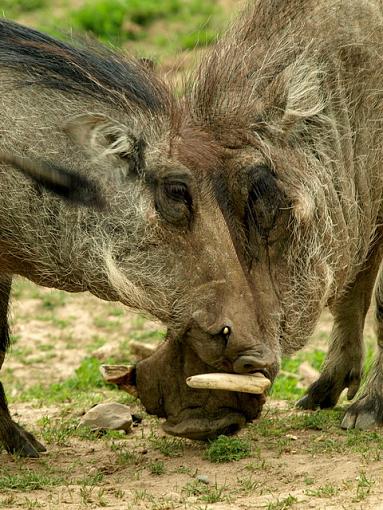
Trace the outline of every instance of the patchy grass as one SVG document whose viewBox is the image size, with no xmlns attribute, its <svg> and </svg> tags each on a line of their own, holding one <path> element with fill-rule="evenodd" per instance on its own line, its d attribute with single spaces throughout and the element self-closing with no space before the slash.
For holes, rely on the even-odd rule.
<svg viewBox="0 0 383 510">
<path fill-rule="evenodd" d="M 305 492 L 306 495 L 311 496 L 322 498 L 330 498 L 337 495 L 338 494 L 340 489 L 337 487 L 331 484 L 327 484 L 316 489 L 306 489 Z"/>
<path fill-rule="evenodd" d="M 97 358 L 89 357 L 84 359 L 79 367 L 75 370 L 75 374 L 65 381 L 48 385 L 39 384 L 28 389 L 18 395 L 18 400 L 23 401 L 36 400 L 47 403 L 54 403 L 71 402 L 74 398 L 78 399 L 80 392 L 94 392 L 97 388 L 108 387 L 103 380 L 99 370 L 101 363 Z"/>
<path fill-rule="evenodd" d="M 273 385 L 270 395 L 274 398 L 292 401 L 298 400 L 305 392 L 304 388 L 299 387 L 299 381 L 298 370 L 300 365 L 304 362 L 308 362 L 311 366 L 317 370 L 320 370 L 325 358 L 325 352 L 321 350 L 317 349 L 310 352 L 300 352 L 289 358 L 285 357 L 282 359 L 281 371 Z"/>
<path fill-rule="evenodd" d="M 222 435 L 215 440 L 211 442 L 205 452 L 204 457 L 210 461 L 210 462 L 219 463 L 236 461 L 250 456 L 252 451 L 250 442 L 246 440 L 236 437 L 229 437 Z"/>
<path fill-rule="evenodd" d="M 193 496 L 197 496 L 198 501 L 208 504 L 212 504 L 224 501 L 230 501 L 230 497 L 228 493 L 227 487 L 224 485 L 218 485 L 216 481 L 213 485 L 208 485 L 201 482 L 197 480 L 194 480 L 187 483 L 184 487 L 182 491 L 184 495 L 188 497 Z"/>
<path fill-rule="evenodd" d="M 282 499 L 278 499 L 278 500 L 274 502 L 270 502 L 267 506 L 267 510 L 285 510 L 292 507 L 294 504 L 298 502 L 297 498 L 290 495 L 287 497 Z"/>
<path fill-rule="evenodd" d="M 375 482 L 372 478 L 368 478 L 365 472 L 362 471 L 357 478 L 356 494 L 354 498 L 353 497 L 353 502 L 360 502 L 364 500 L 368 497 Z"/>
<path fill-rule="evenodd" d="M 164 462 L 160 460 L 156 461 L 154 461 L 149 464 L 148 467 L 151 474 L 156 475 L 162 475 L 164 474 L 166 470 Z"/>
<path fill-rule="evenodd" d="M 182 456 L 184 449 L 184 440 L 179 438 L 163 437 L 157 437 L 156 435 L 152 435 L 149 437 L 149 441 L 152 447 L 167 457 L 178 457 Z"/>
<path fill-rule="evenodd" d="M 51 487 L 63 484 L 64 480 L 62 476 L 44 473 L 26 468 L 21 468 L 19 472 L 14 474 L 0 474 L 0 491 L 12 490 L 29 491 L 42 489 L 47 487 Z"/>
</svg>

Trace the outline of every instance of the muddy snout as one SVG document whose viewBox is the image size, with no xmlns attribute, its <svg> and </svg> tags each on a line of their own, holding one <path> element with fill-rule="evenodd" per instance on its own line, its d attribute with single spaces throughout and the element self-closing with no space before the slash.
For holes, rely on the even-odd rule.
<svg viewBox="0 0 383 510">
<path fill-rule="evenodd" d="M 233 372 L 239 374 L 251 374 L 260 372 L 269 379 L 274 379 L 275 376 L 278 370 L 278 361 L 274 353 L 267 347 L 260 347 L 260 348 L 249 350 L 239 354 L 234 360 L 232 364 Z"/>
<path fill-rule="evenodd" d="M 163 428 L 168 434 L 199 440 L 210 440 L 222 434 L 228 435 L 236 433 L 248 422 L 259 417 L 265 400 L 265 392 L 271 383 L 261 374 L 247 373 L 243 374 L 227 373 L 217 370 L 205 363 L 186 342 L 170 339 L 160 346 L 153 354 L 130 369 L 116 367 L 114 373 L 109 371 L 108 381 L 119 385 L 123 389 L 138 396 L 148 413 L 164 418 Z M 191 385 L 190 380 L 194 381 Z"/>
<path fill-rule="evenodd" d="M 220 312 L 213 313 L 199 311 L 193 314 L 193 321 L 185 336 L 184 341 L 196 354 L 207 365 L 223 372 L 242 374 L 249 374 L 260 372 L 270 379 L 274 380 L 279 368 L 279 361 L 276 349 L 272 349 L 270 344 L 260 341 L 264 336 L 257 323 L 245 317 L 238 316 L 234 322 L 232 314 Z"/>
</svg>

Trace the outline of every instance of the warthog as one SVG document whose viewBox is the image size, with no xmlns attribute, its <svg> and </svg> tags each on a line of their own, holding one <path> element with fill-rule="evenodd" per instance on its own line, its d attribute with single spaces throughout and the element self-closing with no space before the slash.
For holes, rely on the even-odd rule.
<svg viewBox="0 0 383 510">
<path fill-rule="evenodd" d="M 256 305 L 211 182 L 206 176 L 216 168 L 215 145 L 194 125 L 185 122 L 183 106 L 163 83 L 156 78 L 149 66 L 92 43 L 72 46 L 2 19 L 0 23 L 0 182 L 1 204 L 0 237 L 0 367 L 9 343 L 7 314 L 12 275 L 19 274 L 39 284 L 73 292 L 88 291 L 105 300 L 118 300 L 135 310 L 142 310 L 164 322 L 177 337 L 187 330 L 200 331 L 214 344 L 225 343 L 231 360 L 240 372 L 244 363 L 242 354 L 254 345 L 254 341 L 263 337 L 258 321 L 252 315 Z M 88 178 L 100 188 L 86 190 L 84 202 L 92 203 L 100 197 L 106 204 L 102 212 L 92 208 L 78 208 L 44 191 L 47 175 L 55 179 L 64 172 L 66 176 L 76 174 L 81 185 Z M 0 440 L 8 451 L 34 457 L 45 448 L 10 417 L 3 388 L 0 383 Z M 51 190 L 77 202 L 80 198 L 59 187 L 64 183 L 50 183 Z M 36 185 L 19 173 L 20 169 L 38 179 Z M 265 354 L 260 345 L 261 368 Z"/>
<path fill-rule="evenodd" d="M 196 143 L 195 150 L 201 161 L 215 155 L 217 160 L 210 173 L 210 179 L 256 304 L 249 319 L 258 324 L 259 336 L 253 338 L 240 362 L 232 361 L 231 350 L 238 338 L 235 324 L 226 339 L 211 338 L 215 323 L 202 313 L 198 320 L 198 327 L 191 327 L 181 339 L 171 340 L 152 357 L 138 364 L 130 383 L 137 384 L 138 393 L 150 411 L 168 418 L 165 428 L 178 434 L 196 437 L 196 430 L 181 424 L 190 407 L 205 407 L 206 414 L 200 409 L 201 421 L 222 403 L 222 407 L 251 418 L 247 398 L 199 390 L 198 394 L 185 385 L 185 376 L 204 371 L 265 371 L 271 376 L 275 375 L 274 365 L 281 353 L 291 353 L 304 346 L 324 308 L 328 306 L 334 317 L 329 352 L 321 375 L 298 404 L 304 409 L 327 408 L 335 405 L 343 389 L 348 388 L 347 397 L 353 400 L 360 386 L 363 354 L 363 327 L 375 283 L 378 353 L 374 369 L 364 390 L 347 411 L 342 423 L 345 428 L 363 428 L 383 422 L 383 272 L 378 276 L 382 257 L 383 191 L 383 83 L 381 70 L 383 41 L 383 2 L 376 0 L 257 0 L 250 3 L 231 30 L 207 53 L 185 94 L 183 124 L 209 142 L 210 154 Z M 208 437 L 213 427 L 205 420 L 200 436 Z M 240 304 L 227 317 L 234 320 L 241 315 Z M 220 299 L 210 306 L 214 317 L 222 303 Z"/>
</svg>

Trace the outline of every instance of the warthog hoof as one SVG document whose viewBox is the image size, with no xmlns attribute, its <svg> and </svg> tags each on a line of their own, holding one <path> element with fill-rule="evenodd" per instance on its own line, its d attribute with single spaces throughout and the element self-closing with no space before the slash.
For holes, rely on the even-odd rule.
<svg viewBox="0 0 383 510">
<path fill-rule="evenodd" d="M 318 408 L 324 409 L 334 407 L 337 403 L 340 395 L 344 388 L 348 388 L 347 399 L 350 400 L 355 397 L 360 385 L 361 379 L 361 372 L 357 369 L 353 369 L 343 373 L 335 373 L 331 375 L 323 373 L 309 388 L 306 395 L 305 395 L 296 403 L 297 407 L 307 410 L 315 410 Z"/>
<path fill-rule="evenodd" d="M 341 424 L 342 429 L 356 429 L 365 430 L 377 427 L 383 425 L 383 398 L 379 395 L 366 395 L 350 406 L 346 412 Z"/>
<path fill-rule="evenodd" d="M 15 454 L 21 457 L 35 458 L 39 457 L 39 452 L 45 452 L 46 448 L 30 433 L 26 431 L 23 427 L 13 422 L 14 427 L 10 435 L 10 439 L 4 441 L 4 446 L 8 453 Z"/>
</svg>

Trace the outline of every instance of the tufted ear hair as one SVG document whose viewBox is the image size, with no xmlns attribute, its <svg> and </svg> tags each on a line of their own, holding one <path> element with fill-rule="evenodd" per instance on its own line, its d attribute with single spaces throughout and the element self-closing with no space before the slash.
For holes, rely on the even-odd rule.
<svg viewBox="0 0 383 510">
<path fill-rule="evenodd" d="M 137 174 L 141 173 L 144 168 L 144 155 L 146 144 L 142 137 L 134 135 L 130 128 L 115 120 L 103 114 L 91 113 L 79 115 L 69 120 L 63 128 L 73 141 L 81 146 L 95 159 L 106 157 L 113 157 L 126 162 L 129 166 L 131 172 Z"/>
<path fill-rule="evenodd" d="M 304 122 L 315 117 L 324 121 L 326 104 L 322 85 L 324 72 L 312 59 L 301 56 L 275 77 L 266 89 L 262 97 L 262 123 L 272 131 L 294 136 L 304 128 Z"/>
</svg>

